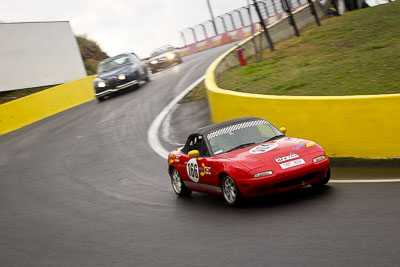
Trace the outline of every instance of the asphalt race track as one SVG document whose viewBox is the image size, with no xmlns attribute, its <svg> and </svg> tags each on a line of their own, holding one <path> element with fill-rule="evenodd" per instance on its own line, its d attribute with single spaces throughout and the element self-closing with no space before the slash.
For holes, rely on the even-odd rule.
<svg viewBox="0 0 400 267">
<path fill-rule="evenodd" d="M 166 169 L 168 163 L 148 146 L 147 131 L 153 119 L 180 92 L 200 77 L 211 62 L 227 48 L 221 47 L 186 57 L 183 64 L 175 66 L 152 76 L 152 81 L 138 90 L 117 96 L 100 103 L 92 101 L 0 137 L 0 266 L 238 266 L 398 266 L 400 259 L 400 183 L 365 183 L 329 184 L 324 191 L 317 192 L 308 187 L 292 192 L 248 200 L 243 206 L 236 208 L 227 207 L 222 198 L 193 192 L 192 198 L 178 199 L 172 190 Z M 186 115 L 175 111 L 180 118 L 187 118 L 183 125 L 194 126 L 199 113 L 188 105 Z M 389 173 L 375 171 L 376 178 L 387 178 Z"/>
</svg>

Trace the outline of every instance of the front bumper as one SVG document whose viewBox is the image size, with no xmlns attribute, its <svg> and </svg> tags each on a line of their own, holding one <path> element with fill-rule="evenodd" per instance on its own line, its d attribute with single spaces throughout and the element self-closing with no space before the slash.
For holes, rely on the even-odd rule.
<svg viewBox="0 0 400 267">
<path fill-rule="evenodd" d="M 150 63 L 150 68 L 153 69 L 161 69 L 169 66 L 173 64 L 178 62 L 178 59 L 176 58 L 172 59 L 167 59 L 157 62 L 159 63 L 153 64 Z"/>
<path fill-rule="evenodd" d="M 311 167 L 304 168 L 300 170 L 293 172 L 287 172 L 276 174 L 272 176 L 268 176 L 264 178 L 252 178 L 236 180 L 235 181 L 240 191 L 244 197 L 251 197 L 281 192 L 299 188 L 305 185 L 317 183 L 325 178 L 329 169 L 329 159 L 322 162 Z"/>
<path fill-rule="evenodd" d="M 114 88 L 106 89 L 104 91 L 96 93 L 95 96 L 96 97 L 100 97 L 112 94 L 116 92 L 127 88 L 137 84 L 139 83 L 138 80 L 133 80 L 124 84 L 119 85 Z"/>
</svg>

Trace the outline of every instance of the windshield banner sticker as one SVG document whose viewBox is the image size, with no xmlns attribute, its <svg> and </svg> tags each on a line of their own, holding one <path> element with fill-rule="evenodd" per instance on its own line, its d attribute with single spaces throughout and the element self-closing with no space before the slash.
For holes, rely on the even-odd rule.
<svg viewBox="0 0 400 267">
<path fill-rule="evenodd" d="M 279 146 L 275 143 L 266 143 L 268 144 L 263 144 L 255 147 L 250 150 L 249 152 L 252 154 L 258 154 L 265 153 Z"/>
<path fill-rule="evenodd" d="M 207 139 L 210 140 L 215 137 L 225 134 L 230 133 L 234 131 L 250 127 L 258 125 L 267 124 L 269 124 L 270 123 L 264 120 L 252 120 L 254 121 L 250 121 L 233 125 L 232 125 L 228 127 L 222 128 L 208 134 L 207 135 Z"/>
</svg>

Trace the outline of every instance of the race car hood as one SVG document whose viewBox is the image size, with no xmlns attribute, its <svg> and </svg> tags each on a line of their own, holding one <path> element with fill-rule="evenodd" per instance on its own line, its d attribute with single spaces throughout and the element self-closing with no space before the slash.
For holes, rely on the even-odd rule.
<svg viewBox="0 0 400 267">
<path fill-rule="evenodd" d="M 311 153 L 322 151 L 321 147 L 312 141 L 295 138 L 285 137 L 280 139 L 255 145 L 223 154 L 217 156 L 240 164 L 250 169 L 259 168 L 278 163 L 282 160 L 287 160 L 293 158 L 298 158 Z"/>
<path fill-rule="evenodd" d="M 118 74 L 129 72 L 133 71 L 132 70 L 132 64 L 128 64 L 121 66 L 117 68 L 116 68 L 100 73 L 97 77 L 104 80 L 110 79 L 109 78 L 118 76 Z"/>
</svg>

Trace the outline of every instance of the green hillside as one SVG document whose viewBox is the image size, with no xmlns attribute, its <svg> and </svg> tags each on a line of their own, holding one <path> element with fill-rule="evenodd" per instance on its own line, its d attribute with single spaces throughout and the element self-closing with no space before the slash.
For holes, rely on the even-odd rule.
<svg viewBox="0 0 400 267">
<path fill-rule="evenodd" d="M 286 41 L 277 44 L 275 52 L 264 51 L 265 58 L 261 63 L 253 62 L 246 67 L 237 67 L 218 76 L 217 84 L 222 88 L 243 92 L 279 95 L 346 95 L 383 94 L 400 93 L 400 1 L 350 12 L 338 17 L 332 17 L 324 20 L 321 27 L 312 25 L 304 29 L 301 33 L 301 37 L 293 37 Z"/>
<path fill-rule="evenodd" d="M 102 50 L 98 44 L 94 41 L 90 39 L 89 39 L 85 36 L 76 36 L 76 37 L 85 67 L 88 75 L 91 75 L 96 74 L 97 70 L 98 63 L 104 59 L 108 58 L 108 55 L 104 52 Z"/>
<path fill-rule="evenodd" d="M 249 65 L 245 67 L 239 66 L 224 72 L 217 77 L 217 85 L 222 88 L 241 92 L 276 95 L 348 95 L 387 94 L 400 93 L 400 1 L 345 13 L 339 17 L 330 17 L 323 20 L 321 27 L 310 25 L 302 30 L 300 37 L 293 37 L 287 40 L 276 44 L 275 51 L 271 53 L 268 48 L 263 51 L 263 58 L 262 62 L 256 62 L 254 56 L 249 59 Z M 196 90 L 186 97 L 186 101 L 205 98 L 204 87 Z"/>
</svg>

